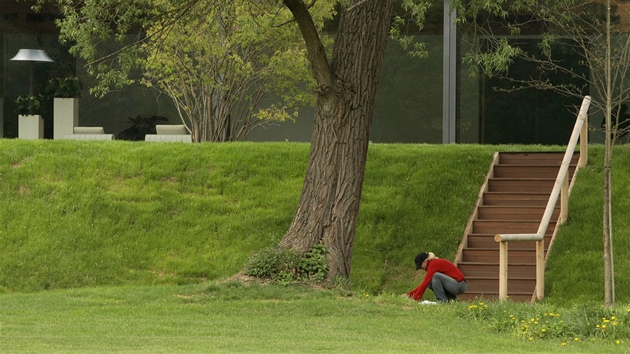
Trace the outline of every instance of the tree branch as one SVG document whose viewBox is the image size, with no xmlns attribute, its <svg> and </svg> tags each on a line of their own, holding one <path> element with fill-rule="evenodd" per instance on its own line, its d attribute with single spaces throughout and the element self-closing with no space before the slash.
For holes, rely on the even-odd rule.
<svg viewBox="0 0 630 354">
<path fill-rule="evenodd" d="M 308 57 L 313 69 L 315 79 L 319 87 L 320 91 L 326 90 L 333 86 L 333 76 L 328 61 L 325 49 L 311 15 L 306 4 L 301 0 L 283 0 L 288 9 L 291 11 L 300 29 L 307 48 Z"/>
</svg>

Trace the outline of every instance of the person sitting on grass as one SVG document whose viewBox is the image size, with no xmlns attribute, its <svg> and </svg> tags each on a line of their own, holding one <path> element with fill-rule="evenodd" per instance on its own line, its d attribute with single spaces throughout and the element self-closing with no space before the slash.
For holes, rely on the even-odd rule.
<svg viewBox="0 0 630 354">
<path fill-rule="evenodd" d="M 456 300 L 458 295 L 462 294 L 466 291 L 467 286 L 464 274 L 452 263 L 447 260 L 436 257 L 433 253 L 419 253 L 415 258 L 416 270 L 421 268 L 425 270 L 426 274 L 422 283 L 413 290 L 405 294 L 417 301 L 421 300 L 427 287 L 433 291 L 439 303 L 440 302 L 446 302 Z"/>
</svg>

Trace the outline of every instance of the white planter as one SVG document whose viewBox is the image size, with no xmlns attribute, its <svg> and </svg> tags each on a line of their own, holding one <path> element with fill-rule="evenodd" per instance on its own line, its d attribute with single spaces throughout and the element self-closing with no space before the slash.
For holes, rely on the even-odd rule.
<svg viewBox="0 0 630 354">
<path fill-rule="evenodd" d="M 74 127 L 78 126 L 79 108 L 79 98 L 54 98 L 53 123 L 53 135 L 54 139 L 63 139 L 64 136 L 73 134 Z"/>
<path fill-rule="evenodd" d="M 18 137 L 21 139 L 29 139 L 33 140 L 38 139 L 43 139 L 44 135 L 44 123 L 43 119 L 41 115 L 19 115 L 18 128 Z"/>
</svg>

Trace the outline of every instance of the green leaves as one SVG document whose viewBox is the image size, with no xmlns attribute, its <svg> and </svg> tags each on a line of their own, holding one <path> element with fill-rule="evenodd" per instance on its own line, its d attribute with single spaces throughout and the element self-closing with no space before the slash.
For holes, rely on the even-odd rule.
<svg viewBox="0 0 630 354">
<path fill-rule="evenodd" d="M 82 85 L 77 77 L 57 77 L 49 81 L 46 88 L 46 92 L 54 97 L 68 98 L 79 97 L 81 92 Z"/>
<path fill-rule="evenodd" d="M 390 31 L 390 37 L 399 42 L 403 49 L 408 52 L 411 56 L 422 59 L 428 57 L 428 51 L 425 44 L 416 40 L 418 39 L 408 33 L 412 31 L 422 30 L 428 12 L 435 5 L 436 1 L 430 0 L 403 0 L 401 6 L 405 13 L 394 17 Z"/>
<path fill-rule="evenodd" d="M 468 64 L 471 68 L 480 68 L 482 72 L 490 77 L 500 74 L 506 75 L 515 57 L 524 53 L 522 49 L 511 45 L 507 39 L 503 38 L 493 43 L 493 49 L 485 52 L 475 52 L 467 53 L 464 57 L 464 63 Z M 471 75 L 475 75 L 475 71 L 470 71 Z"/>
<path fill-rule="evenodd" d="M 281 284 L 288 284 L 295 281 L 323 281 L 328 273 L 328 268 L 325 257 L 326 251 L 325 246 L 319 244 L 314 246 L 313 250 L 304 254 L 296 250 L 289 250 L 273 247 L 264 249 L 250 257 L 248 262 L 245 267 L 245 274 L 264 279 L 270 279 Z"/>
<path fill-rule="evenodd" d="M 79 7 L 71 0 L 56 0 L 63 14 L 58 24 L 63 42 L 72 43 L 71 52 L 87 61 L 89 73 L 97 79 L 97 84 L 89 90 L 93 95 L 104 96 L 110 91 L 138 82 L 166 93 L 173 99 L 183 121 L 201 141 L 241 140 L 255 127 L 267 121 L 295 118 L 298 108 L 313 103 L 313 81 L 300 33 L 289 12 L 281 2 L 252 2 L 248 0 L 227 1 L 219 0 L 103 0 L 96 2 L 86 2 Z M 317 1 L 310 10 L 316 24 L 321 30 L 324 21 L 333 15 L 336 1 Z M 263 97 L 273 99 L 274 105 L 263 105 Z M 232 132 L 231 136 L 224 135 L 227 130 Z"/>
<path fill-rule="evenodd" d="M 15 100 L 16 106 L 17 104 L 16 112 L 21 115 L 27 115 L 40 114 L 41 101 L 45 98 L 41 95 L 29 95 L 25 96 L 20 96 Z"/>
</svg>

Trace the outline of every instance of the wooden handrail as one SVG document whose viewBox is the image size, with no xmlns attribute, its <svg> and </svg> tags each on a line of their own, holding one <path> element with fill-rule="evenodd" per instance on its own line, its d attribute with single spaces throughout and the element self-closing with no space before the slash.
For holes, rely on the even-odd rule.
<svg viewBox="0 0 630 354">
<path fill-rule="evenodd" d="M 508 242 L 513 241 L 536 241 L 536 298 L 540 300 L 544 298 L 544 235 L 548 226 L 560 193 L 562 194 L 561 205 L 561 212 L 559 218 L 559 224 L 566 222 L 568 211 L 568 170 L 579 138 L 581 144 L 579 166 L 585 166 L 587 161 L 588 153 L 587 145 L 588 139 L 588 130 L 586 125 L 587 115 L 591 100 L 590 96 L 585 96 L 578 114 L 575 125 L 570 139 L 553 188 L 539 227 L 535 234 L 498 234 L 494 237 L 496 242 L 500 242 L 499 287 L 499 299 L 504 301 L 507 297 L 508 253 Z"/>
</svg>

